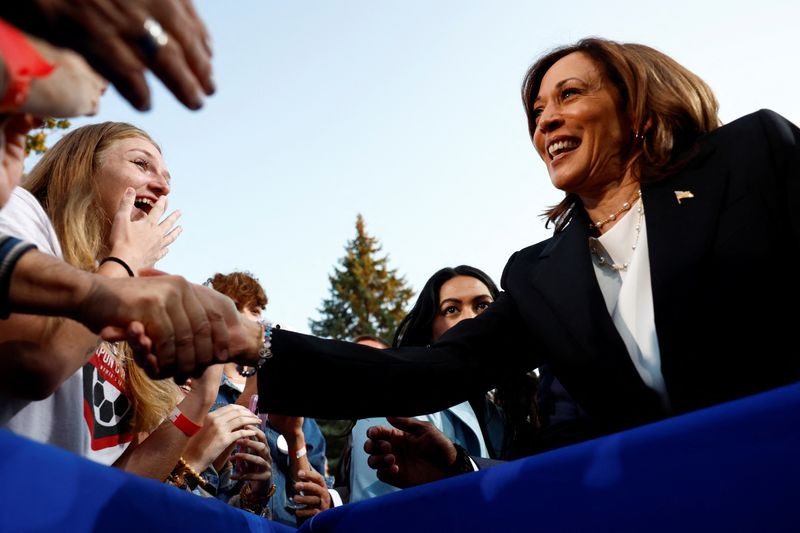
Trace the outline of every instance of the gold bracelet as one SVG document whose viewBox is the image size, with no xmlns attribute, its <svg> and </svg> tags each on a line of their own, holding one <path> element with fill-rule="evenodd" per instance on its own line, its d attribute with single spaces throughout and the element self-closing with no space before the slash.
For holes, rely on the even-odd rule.
<svg viewBox="0 0 800 533">
<path fill-rule="evenodd" d="M 188 485 L 191 489 L 193 489 L 198 486 L 205 488 L 208 482 L 201 477 L 182 457 L 180 457 L 177 464 L 168 478 L 173 480 L 175 485 L 182 488 Z"/>
<path fill-rule="evenodd" d="M 186 489 L 187 487 L 185 479 L 181 475 L 181 477 L 178 476 L 173 472 L 167 477 L 166 482 L 172 485 L 179 489 Z"/>
<path fill-rule="evenodd" d="M 254 497 L 250 483 L 245 482 L 242 487 L 239 494 L 240 499 L 239 504 L 242 509 L 258 515 L 261 515 L 268 501 L 276 491 L 276 486 L 273 482 L 265 495 L 260 497 Z"/>
<path fill-rule="evenodd" d="M 240 491 L 240 498 L 243 502 L 250 503 L 254 503 L 263 502 L 267 500 L 274 495 L 276 490 L 276 486 L 273 482 L 270 487 L 267 491 L 265 495 L 261 496 L 256 496 L 253 492 L 250 483 L 245 482 L 242 487 Z"/>
</svg>

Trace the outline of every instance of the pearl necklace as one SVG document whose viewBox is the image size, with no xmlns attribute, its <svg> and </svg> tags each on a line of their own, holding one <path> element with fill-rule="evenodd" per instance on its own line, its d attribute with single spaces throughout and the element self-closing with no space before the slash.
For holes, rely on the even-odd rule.
<svg viewBox="0 0 800 533">
<path fill-rule="evenodd" d="M 632 251 L 631 256 L 628 260 L 622 263 L 615 263 L 609 262 L 606 258 L 607 254 L 605 254 L 597 247 L 596 243 L 590 244 L 590 250 L 592 254 L 597 260 L 600 267 L 608 268 L 614 271 L 627 271 L 634 253 L 638 244 L 644 215 L 644 211 L 643 206 L 640 202 L 637 208 L 638 218 L 635 227 L 635 234 L 634 241 L 631 247 Z M 639 191 L 639 196 L 641 196 L 641 192 Z"/>
<path fill-rule="evenodd" d="M 601 229 L 605 225 L 610 222 L 615 221 L 619 215 L 630 209 L 632 204 L 631 202 L 635 200 L 624 202 L 621 208 L 615 212 L 611 214 L 606 218 L 599 221 L 595 222 L 589 224 L 590 229 Z M 641 189 L 639 189 L 634 196 L 637 199 L 641 198 Z"/>
</svg>

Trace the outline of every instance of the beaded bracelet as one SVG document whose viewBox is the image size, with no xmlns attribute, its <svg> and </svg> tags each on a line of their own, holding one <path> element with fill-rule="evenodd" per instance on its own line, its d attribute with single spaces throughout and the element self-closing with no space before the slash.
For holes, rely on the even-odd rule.
<svg viewBox="0 0 800 533">
<path fill-rule="evenodd" d="M 168 477 L 168 481 L 179 488 L 188 488 L 193 489 L 198 486 L 205 488 L 208 482 L 204 479 L 181 457 L 180 457 L 177 464 Z"/>
<path fill-rule="evenodd" d="M 276 486 L 273 482 L 269 489 L 261 496 L 256 495 L 252 490 L 250 483 L 244 483 L 240 491 L 240 498 L 243 503 L 249 503 L 264 502 L 273 496 L 276 491 Z"/>
<path fill-rule="evenodd" d="M 237 372 L 244 377 L 249 377 L 253 375 L 262 367 L 266 360 L 272 357 L 271 344 L 271 339 L 273 327 L 269 321 L 263 320 L 258 321 L 261 326 L 261 336 L 263 336 L 261 347 L 258 353 L 258 360 L 255 367 L 251 367 L 247 369 L 242 365 L 237 365 Z"/>
<path fill-rule="evenodd" d="M 277 486 L 273 483 L 264 495 L 260 496 L 255 496 L 249 483 L 244 483 L 239 494 L 239 504 L 242 509 L 257 515 L 262 515 L 266 506 L 268 500 L 273 496 L 276 491 Z"/>
</svg>

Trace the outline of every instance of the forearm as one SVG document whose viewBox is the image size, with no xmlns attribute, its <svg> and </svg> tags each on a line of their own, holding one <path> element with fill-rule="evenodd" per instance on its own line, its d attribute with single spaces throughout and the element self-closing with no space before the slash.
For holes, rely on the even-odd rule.
<svg viewBox="0 0 800 533">
<path fill-rule="evenodd" d="M 141 476 L 164 481 L 174 468 L 186 449 L 190 438 L 174 424 L 169 420 L 164 420 L 157 429 L 142 439 L 136 444 L 130 446 L 123 455 L 115 462 L 114 466 Z M 193 391 L 180 402 L 178 407 L 183 415 L 195 424 L 202 425 L 211 402 L 202 394 L 197 394 Z M 205 469 L 206 465 L 195 464 L 190 464 L 198 473 Z"/>
<path fill-rule="evenodd" d="M 306 451 L 306 441 L 302 429 L 288 434 L 284 434 L 284 438 L 286 439 L 289 452 L 290 468 L 290 475 L 293 481 L 299 481 L 298 471 L 308 471 L 312 469 Z"/>
<path fill-rule="evenodd" d="M 410 416 L 440 411 L 465 400 L 471 395 L 491 389 L 505 376 L 521 373 L 535 367 L 542 350 L 532 346 L 530 331 L 522 320 L 513 301 L 501 294 L 500 298 L 478 317 L 463 321 L 449 330 L 431 347 L 407 347 L 383 350 L 341 341 L 327 340 L 282 330 L 272 332 L 272 357 L 265 362 L 258 375 L 260 407 L 265 412 L 333 419 L 387 416 Z M 297 393 L 295 376 L 303 376 L 303 394 Z M 340 383 L 335 396 L 328 394 L 330 382 Z M 408 390 L 412 384 L 416 393 L 409 395 Z"/>
<path fill-rule="evenodd" d="M 98 337 L 78 323 L 70 320 L 41 317 L 30 315 L 14 314 L 0 324 L 0 337 L 2 344 L 0 351 L 0 388 L 12 396 L 34 400 L 40 400 L 49 396 L 67 379 L 83 366 L 96 349 L 98 342 Z"/>
<path fill-rule="evenodd" d="M 352 343 L 321 339 L 283 330 L 273 332 L 273 357 L 265 363 L 258 375 L 259 403 L 262 412 L 307 416 L 330 419 L 356 419 L 389 415 L 408 416 L 440 411 L 465 400 L 469 394 L 492 388 L 485 382 L 490 372 L 477 372 L 478 360 L 482 357 L 477 349 L 448 346 L 439 349 L 419 347 L 381 350 Z M 330 381 L 343 383 L 334 397 L 328 393 Z M 294 376 L 303 375 L 303 394 L 298 394 Z M 408 395 L 409 383 L 419 394 Z"/>
<path fill-rule="evenodd" d="M 76 319 L 82 315 L 82 305 L 96 284 L 92 274 L 79 270 L 52 256 L 33 250 L 26 253 L 18 260 L 11 276 L 8 296 L 11 310 L 17 312 L 63 316 Z"/>
<path fill-rule="evenodd" d="M 0 360 L 0 387 L 13 396 L 37 400 L 45 398 L 54 392 L 64 381 L 85 364 L 96 348 L 99 338 L 81 324 L 71 320 L 14 313 L 0 325 L 0 340 L 3 344 L 3 356 Z M 68 310 L 79 306 L 82 280 L 90 275 L 67 265 L 58 259 L 32 250 L 18 262 L 11 282 L 12 304 L 32 310 L 59 309 L 68 314 Z M 108 277 L 128 276 L 124 269 L 106 263 L 98 272 Z M 41 304 L 43 298 L 50 299 L 50 303 Z"/>
<path fill-rule="evenodd" d="M 118 468 L 138 475 L 164 482 L 175 467 L 185 448 L 189 438 L 167 419 L 154 431 L 138 443 L 132 443 L 113 465 Z"/>
</svg>

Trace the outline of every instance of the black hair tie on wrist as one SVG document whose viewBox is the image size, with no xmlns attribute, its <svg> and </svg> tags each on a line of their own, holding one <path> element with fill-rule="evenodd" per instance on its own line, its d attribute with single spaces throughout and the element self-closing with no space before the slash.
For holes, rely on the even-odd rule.
<svg viewBox="0 0 800 533">
<path fill-rule="evenodd" d="M 114 262 L 122 266 L 126 270 L 130 277 L 136 277 L 133 271 L 127 263 L 121 259 L 117 257 L 113 256 L 108 256 L 100 261 L 99 265 L 101 265 L 107 262 Z"/>
</svg>

